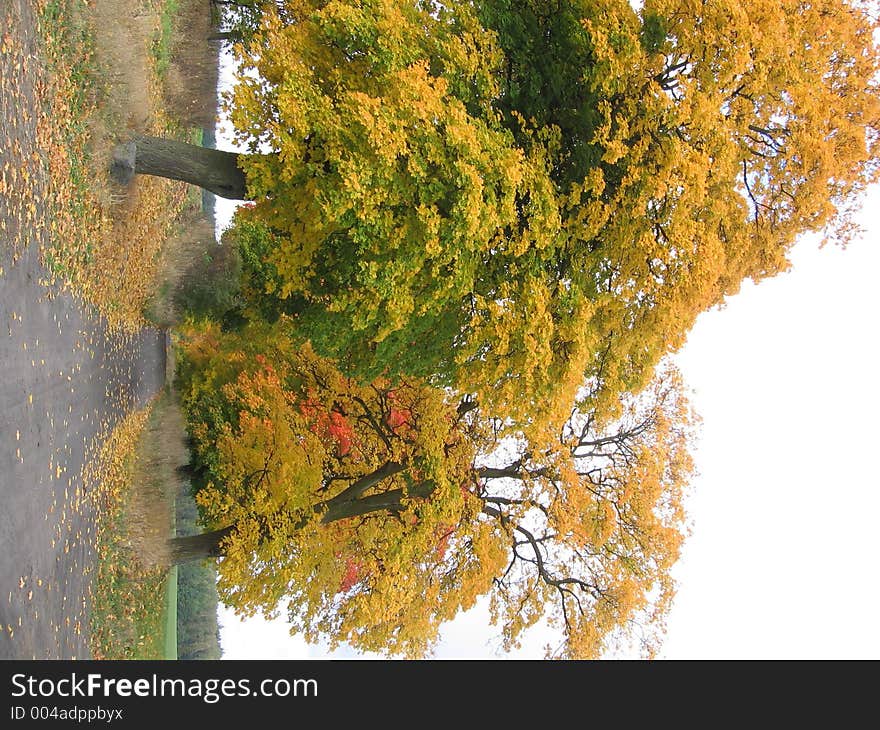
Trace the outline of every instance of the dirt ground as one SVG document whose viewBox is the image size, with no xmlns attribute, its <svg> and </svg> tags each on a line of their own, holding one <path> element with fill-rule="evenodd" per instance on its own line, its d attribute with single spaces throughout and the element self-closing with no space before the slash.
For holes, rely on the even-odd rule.
<svg viewBox="0 0 880 730">
<path fill-rule="evenodd" d="M 35 151 L 37 107 L 40 75 L 30 0 L 4 0 L 0 5 L 3 51 L 0 55 L 0 344 L 0 659 L 88 658 L 88 616 L 95 551 L 95 505 L 83 483 L 82 470 L 102 438 L 125 413 L 144 404 L 160 389 L 165 377 L 165 333 L 145 329 L 130 336 L 110 332 L 102 319 L 60 288 L 45 283 L 51 278 L 39 260 L 40 237 L 47 234 L 41 206 L 47 181 Z"/>
</svg>

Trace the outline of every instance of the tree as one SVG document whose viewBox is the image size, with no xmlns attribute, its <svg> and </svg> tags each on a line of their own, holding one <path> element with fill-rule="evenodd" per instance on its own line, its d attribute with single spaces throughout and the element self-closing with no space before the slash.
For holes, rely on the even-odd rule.
<svg viewBox="0 0 880 730">
<path fill-rule="evenodd" d="M 692 468 L 688 451 L 692 419 L 675 372 L 667 371 L 644 397 L 627 401 L 624 416 L 613 424 L 599 421 L 595 413 L 575 410 L 554 443 L 497 438 L 497 423 L 482 416 L 474 400 L 450 401 L 448 392 L 414 380 L 358 384 L 307 348 L 296 350 L 280 330 L 254 326 L 222 338 L 214 326 L 191 336 L 182 373 L 182 390 L 197 463 L 197 500 L 211 530 L 200 536 L 171 540 L 174 561 L 222 556 L 218 566 L 220 598 L 243 614 L 287 612 L 293 630 L 312 640 L 344 641 L 359 649 L 418 657 L 431 649 L 442 623 L 491 593 L 493 616 L 508 647 L 515 645 L 523 631 L 543 618 L 559 629 L 564 641 L 550 653 L 566 657 L 594 657 L 622 642 L 637 640 L 648 655 L 656 648 L 675 588 L 670 573 L 686 530 L 682 500 Z"/>
<path fill-rule="evenodd" d="M 760 279 L 786 268 L 786 252 L 801 232 L 826 228 L 834 240 L 845 240 L 852 207 L 866 185 L 875 179 L 878 110 L 876 24 L 860 5 L 842 0 L 647 1 L 638 13 L 624 0 L 488 0 L 435 3 L 428 0 L 286 0 L 280 13 L 265 5 L 249 45 L 235 46 L 243 70 L 229 102 L 234 126 L 249 152 L 234 159 L 144 138 L 129 149 L 130 170 L 174 176 L 254 201 L 246 216 L 268 230 L 266 260 L 279 284 L 265 294 L 296 319 L 290 333 L 365 382 L 380 375 L 429 377 L 436 385 L 471 390 L 484 406 L 519 426 L 561 421 L 585 378 L 597 380 L 592 407 L 614 415 L 620 392 L 639 390 L 664 354 L 681 345 L 697 315 L 736 291 L 744 278 Z"/>
<path fill-rule="evenodd" d="M 287 11 L 287 3 L 283 0 L 211 0 L 212 5 L 216 8 L 219 19 L 218 25 L 227 29 L 209 35 L 208 40 L 217 40 L 232 43 L 246 43 L 251 40 L 254 30 L 260 27 L 264 12 L 269 8 L 283 17 Z"/>
</svg>

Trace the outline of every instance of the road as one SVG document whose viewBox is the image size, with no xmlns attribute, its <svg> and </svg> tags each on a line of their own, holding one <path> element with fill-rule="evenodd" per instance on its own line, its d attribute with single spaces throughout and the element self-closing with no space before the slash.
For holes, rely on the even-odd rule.
<svg viewBox="0 0 880 730">
<path fill-rule="evenodd" d="M 158 330 L 146 330 L 130 335 L 111 332 L 97 314 L 58 287 L 47 283 L 50 277 L 39 259 L 40 236 L 46 235 L 37 204 L 45 192 L 45 172 L 34 162 L 37 64 L 26 62 L 34 58 L 33 21 L 28 0 L 12 0 L 0 6 L 0 27 L 16 45 L 0 54 L 0 168 L 3 174 L 0 201 L 0 659 L 88 658 L 88 614 L 95 557 L 95 507 L 82 473 L 108 432 L 126 413 L 145 404 L 161 388 L 165 375 L 165 336 Z"/>
</svg>

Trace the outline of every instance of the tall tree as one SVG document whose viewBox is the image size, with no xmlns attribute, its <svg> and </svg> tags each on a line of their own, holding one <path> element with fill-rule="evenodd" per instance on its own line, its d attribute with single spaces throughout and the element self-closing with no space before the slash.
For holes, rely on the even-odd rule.
<svg viewBox="0 0 880 730">
<path fill-rule="evenodd" d="M 217 40 L 232 43 L 246 43 L 250 41 L 255 30 L 260 27 L 264 13 L 269 9 L 284 17 L 287 12 L 287 0 L 211 0 L 211 4 L 216 8 L 218 19 L 218 26 L 224 29 L 209 35 L 208 40 Z"/>
<path fill-rule="evenodd" d="M 451 0 L 287 0 L 281 15 L 267 5 L 249 46 L 236 46 L 242 71 L 229 102 L 235 129 L 250 151 L 230 167 L 228 157 L 206 166 L 228 180 L 210 183 L 248 196 L 256 205 L 246 214 L 269 231 L 265 256 L 276 283 L 267 294 L 296 316 L 294 334 L 365 380 L 384 374 L 433 377 L 435 384 L 470 390 L 516 425 L 560 422 L 586 376 L 599 380 L 592 406 L 614 414 L 619 392 L 639 389 L 663 354 L 681 345 L 697 315 L 736 291 L 744 279 L 768 277 L 787 267 L 786 253 L 800 232 L 827 228 L 832 239 L 845 240 L 855 200 L 877 175 L 878 55 L 872 35 L 878 25 L 860 5 L 842 0 L 711 0 L 648 0 L 638 13 L 624 0 Z M 136 171 L 163 174 L 189 157 L 182 151 L 156 156 L 157 140 L 142 140 L 132 149 Z M 179 174 L 195 182 L 204 170 Z"/>
<path fill-rule="evenodd" d="M 171 541 L 174 560 L 218 557 L 220 597 L 242 614 L 287 612 L 293 629 L 311 640 L 345 641 L 360 649 L 418 657 L 431 649 L 441 624 L 490 593 L 493 617 L 507 646 L 515 646 L 524 630 L 544 618 L 563 637 L 552 656 L 591 657 L 635 640 L 649 656 L 657 647 L 675 587 L 670 574 L 686 530 L 682 500 L 692 468 L 688 451 L 692 418 L 675 373 L 668 370 L 642 398 L 627 400 L 624 415 L 614 423 L 602 423 L 593 412 L 575 411 L 553 443 L 508 439 L 497 442 L 494 420 L 482 417 L 474 401 L 448 402 L 448 392 L 411 380 L 394 384 L 380 380 L 363 387 L 308 350 L 293 350 L 288 339 L 262 326 L 222 339 L 212 328 L 191 340 L 182 380 L 199 472 L 198 501 L 213 531 Z"/>
</svg>

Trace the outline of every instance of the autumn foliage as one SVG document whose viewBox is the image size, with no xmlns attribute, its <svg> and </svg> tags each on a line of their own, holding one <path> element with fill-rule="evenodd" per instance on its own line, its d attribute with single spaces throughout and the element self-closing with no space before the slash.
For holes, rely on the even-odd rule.
<svg viewBox="0 0 880 730">
<path fill-rule="evenodd" d="M 859 2 L 787 0 L 648 0 L 636 11 L 624 0 L 448 0 L 284 0 L 249 14 L 247 42 L 234 45 L 242 69 L 227 102 L 238 139 L 251 153 L 239 156 L 251 202 L 238 213 L 234 232 L 243 260 L 239 330 L 200 324 L 186 333 L 181 380 L 198 471 L 199 503 L 216 539 L 222 598 L 243 613 L 286 611 L 295 632 L 364 649 L 417 657 L 431 650 L 442 624 L 486 594 L 506 647 L 515 646 L 528 628 L 545 621 L 559 632 L 551 657 L 595 657 L 635 644 L 648 656 L 656 652 L 676 588 L 671 573 L 687 531 L 684 499 L 693 470 L 690 453 L 694 422 L 680 379 L 664 358 L 682 345 L 697 316 L 737 291 L 745 279 L 759 280 L 785 270 L 790 246 L 805 231 L 823 231 L 829 241 L 847 242 L 855 204 L 878 173 L 877 22 Z"/>
<path fill-rule="evenodd" d="M 281 325 L 250 327 L 237 335 L 221 335 L 215 327 L 191 332 L 181 380 L 202 481 L 197 500 L 209 525 L 228 528 L 219 565 L 221 597 L 243 614 L 287 609 L 292 628 L 312 640 L 345 641 L 361 649 L 420 656 L 431 649 L 441 625 L 484 595 L 491 595 L 494 616 L 509 647 L 542 616 L 558 626 L 561 639 L 554 656 L 593 656 L 637 637 L 647 654 L 655 650 L 675 587 L 670 575 L 686 529 L 682 500 L 691 471 L 688 447 L 693 422 L 676 375 L 667 371 L 650 392 L 626 405 L 626 416 L 612 424 L 597 421 L 594 413 L 575 412 L 554 441 L 497 440 L 497 428 L 469 401 L 460 402 L 448 392 L 414 380 L 358 384 L 307 348 L 293 348 Z"/>
<path fill-rule="evenodd" d="M 295 350 L 286 338 L 250 328 L 246 335 L 219 340 L 217 331 L 205 332 L 190 345 L 186 400 L 198 458 L 208 473 L 197 499 L 207 520 L 216 525 L 235 525 L 220 566 L 220 596 L 245 613 L 275 611 L 280 601 L 288 603 L 294 625 L 314 639 L 323 634 L 367 648 L 412 653 L 422 652 L 439 625 L 488 589 L 497 556 L 491 551 L 462 551 L 448 580 L 437 581 L 436 523 L 462 524 L 461 540 L 488 540 L 490 531 L 465 519 L 469 508 L 458 485 L 467 480 L 474 449 L 457 426 L 456 412 L 441 392 L 412 382 L 356 384 L 308 349 Z M 369 499 L 391 494 L 385 507 L 369 508 Z M 332 523 L 323 522 L 329 508 L 344 507 Z M 359 514 L 358 500 L 367 499 L 368 514 Z M 415 488 L 414 480 L 432 485 L 429 490 Z"/>
<path fill-rule="evenodd" d="M 235 46 L 243 69 L 229 103 L 239 140 L 262 154 L 242 158 L 254 207 L 244 217 L 271 230 L 273 244 L 265 253 L 275 277 L 264 292 L 297 317 L 294 335 L 311 341 L 317 352 L 337 358 L 344 371 L 369 379 L 385 372 L 421 376 L 478 396 L 481 403 L 519 424 L 562 420 L 586 378 L 598 378 L 597 406 L 613 415 L 620 392 L 643 388 L 661 357 L 682 344 L 697 315 L 737 291 L 744 278 L 758 280 L 787 268 L 787 251 L 801 232 L 825 230 L 833 240 L 846 241 L 852 207 L 877 173 L 878 57 L 872 35 L 877 23 L 860 5 L 842 0 L 648 1 L 636 12 L 626 0 L 412 2 L 408 0 L 286 0 L 282 16 L 268 7 L 249 44 Z"/>
</svg>

